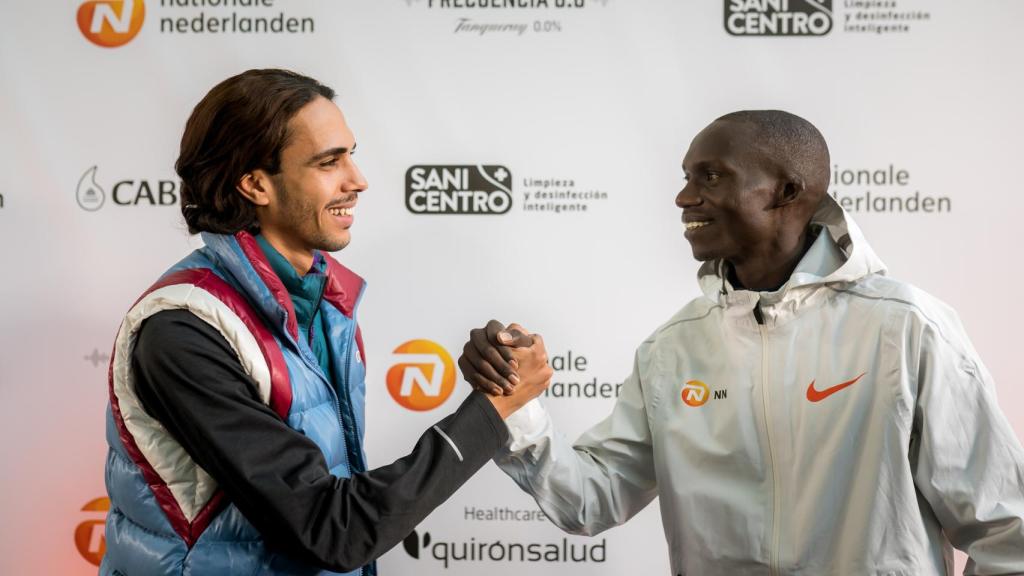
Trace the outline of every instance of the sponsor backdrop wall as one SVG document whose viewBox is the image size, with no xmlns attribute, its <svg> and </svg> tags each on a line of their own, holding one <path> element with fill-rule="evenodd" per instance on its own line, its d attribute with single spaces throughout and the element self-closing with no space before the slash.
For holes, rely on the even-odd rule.
<svg viewBox="0 0 1024 576">
<path fill-rule="evenodd" d="M 638 342 L 697 293 L 696 270 L 672 200 L 682 184 L 681 158 L 694 134 L 720 114 L 743 108 L 780 108 L 800 113 L 822 129 L 834 155 L 832 194 L 852 213 L 895 276 L 919 285 L 955 307 L 996 380 L 1001 401 L 1019 436 L 1024 436 L 1024 396 L 1017 363 L 1024 312 L 1015 292 L 1024 282 L 1018 246 L 1024 198 L 1021 183 L 1024 3 L 1002 0 L 320 0 L 26 0 L 5 3 L 0 28 L 0 240 L 2 251 L 0 374 L 2 460 L 0 571 L 5 574 L 94 574 L 104 543 L 103 429 L 108 354 L 122 314 L 159 273 L 197 244 L 180 220 L 174 160 L 185 120 L 194 104 L 219 80 L 252 67 L 288 67 L 333 85 L 359 142 L 358 160 L 371 185 L 357 207 L 352 244 L 337 256 L 370 282 L 361 312 L 369 359 L 367 449 L 373 466 L 404 455 L 422 431 L 453 409 L 469 390 L 451 366 L 470 330 L 493 316 L 544 333 L 557 372 L 545 402 L 563 432 L 572 438 L 609 412 Z M 667 574 L 669 568 L 656 505 L 627 524 L 592 538 L 564 536 L 495 466 L 488 466 L 381 561 L 384 574 L 622 574 Z"/>
</svg>

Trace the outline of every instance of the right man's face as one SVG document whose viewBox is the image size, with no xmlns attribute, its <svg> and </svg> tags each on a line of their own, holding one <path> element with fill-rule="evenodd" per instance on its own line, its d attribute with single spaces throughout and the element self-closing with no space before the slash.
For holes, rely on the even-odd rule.
<svg viewBox="0 0 1024 576">
<path fill-rule="evenodd" d="M 768 174 L 764 154 L 752 145 L 753 133 L 751 127 L 729 122 L 714 122 L 695 137 L 683 160 L 682 166 L 686 177 L 685 187 L 676 196 L 676 205 L 683 209 L 682 220 L 686 228 L 685 236 L 690 243 L 695 259 L 702 261 L 723 259 L 736 263 L 760 253 L 778 231 L 775 211 L 771 211 L 777 179 Z"/>
</svg>

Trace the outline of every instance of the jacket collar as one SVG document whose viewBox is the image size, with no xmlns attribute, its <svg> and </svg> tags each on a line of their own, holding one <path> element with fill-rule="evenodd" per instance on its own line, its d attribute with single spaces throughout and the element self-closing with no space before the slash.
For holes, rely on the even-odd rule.
<svg viewBox="0 0 1024 576">
<path fill-rule="evenodd" d="M 860 229 L 852 219 L 832 197 L 826 194 L 809 225 L 819 230 L 818 236 L 784 285 L 776 291 L 756 293 L 744 290 L 735 290 L 727 279 L 724 260 L 716 260 L 705 262 L 698 271 L 698 281 L 704 294 L 709 298 L 726 305 L 735 300 L 759 300 L 771 304 L 798 297 L 800 292 L 806 289 L 832 283 L 852 282 L 872 274 L 886 274 L 886 267 L 868 243 Z"/>
<path fill-rule="evenodd" d="M 254 236 L 247 232 L 242 231 L 230 236 L 202 232 L 206 255 L 219 267 L 219 272 L 230 278 L 243 295 L 262 312 L 270 324 L 297 341 L 298 329 L 295 312 L 288 290 L 277 275 Z M 365 280 L 346 268 L 329 255 L 323 254 L 326 265 L 326 277 L 323 300 L 331 304 L 349 318 L 353 318 L 356 306 L 365 286 Z"/>
<path fill-rule="evenodd" d="M 255 238 L 275 274 L 281 281 L 287 290 L 294 308 L 298 324 L 301 329 L 308 331 L 320 303 L 326 278 L 326 263 L 319 251 L 315 251 L 312 267 L 301 276 L 286 258 L 262 235 L 256 235 Z"/>
</svg>

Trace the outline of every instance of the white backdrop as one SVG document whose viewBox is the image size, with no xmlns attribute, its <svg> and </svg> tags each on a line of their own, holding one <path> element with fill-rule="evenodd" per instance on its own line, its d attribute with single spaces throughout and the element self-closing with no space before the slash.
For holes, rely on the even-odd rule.
<svg viewBox="0 0 1024 576">
<path fill-rule="evenodd" d="M 8 1 L 0 19 L 0 251 L 0 390 L 2 453 L 0 572 L 7 574 L 90 574 L 102 545 L 104 437 L 107 356 L 122 314 L 141 291 L 192 247 L 177 207 L 173 164 L 185 119 L 202 94 L 225 77 L 253 67 L 288 67 L 333 85 L 359 143 L 358 160 L 371 185 L 361 198 L 351 246 L 337 256 L 370 282 L 360 313 L 369 354 L 367 448 L 372 466 L 403 456 L 426 427 L 452 410 L 469 389 L 463 382 L 438 409 L 411 412 L 394 400 L 384 383 L 397 346 L 414 339 L 432 340 L 456 357 L 469 329 L 495 317 L 543 332 L 552 356 L 586 357 L 586 369 L 558 371 L 556 383 L 618 383 L 629 372 L 634 346 L 699 291 L 673 200 L 683 181 L 679 164 L 692 136 L 713 118 L 738 108 L 782 108 L 815 122 L 830 143 L 838 179 L 831 191 L 843 198 L 894 276 L 923 287 L 956 308 L 999 387 L 1001 402 L 1020 437 L 1024 436 L 1024 394 L 1015 363 L 1024 311 L 1010 295 L 1024 280 L 1015 243 L 1024 201 L 1020 181 L 1024 53 L 1024 3 L 1007 0 L 848 0 L 824 2 L 832 28 L 818 36 L 744 36 L 761 17 L 727 14 L 769 2 L 637 0 L 518 0 L 503 8 L 469 7 L 485 0 L 134 0 L 130 19 L 121 0 Z M 668 574 L 668 563 L 656 505 L 626 525 L 591 539 L 568 537 L 532 515 L 537 507 L 492 465 L 421 524 L 415 539 L 383 556 L 382 574 L 520 574 L 525 564 L 532 574 Z M 509 175 L 512 208 L 502 215 L 423 215 L 406 209 L 406 172 L 413 166 L 502 166 Z M 611 410 L 612 398 L 550 397 L 546 401 L 564 433 L 572 438 Z M 499 561 L 509 543 L 540 544 L 547 555 L 538 562 Z M 488 544 L 484 559 L 457 559 L 467 544 Z M 586 546 L 590 556 L 586 563 L 564 562 L 563 552 Z M 97 36 L 88 16 L 109 9 Z M 889 209 L 892 197 L 906 200 L 903 211 Z M 857 171 L 884 171 L 865 183 Z M 789 12 L 816 11 L 790 0 Z M 540 199 L 576 192 L 585 199 Z"/>
</svg>

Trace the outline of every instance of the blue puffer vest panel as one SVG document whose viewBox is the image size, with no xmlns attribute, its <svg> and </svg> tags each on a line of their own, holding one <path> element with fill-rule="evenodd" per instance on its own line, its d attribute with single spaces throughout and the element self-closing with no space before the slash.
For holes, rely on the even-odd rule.
<svg viewBox="0 0 1024 576">
<path fill-rule="evenodd" d="M 318 444 L 332 473 L 342 478 L 365 469 L 364 438 L 365 372 L 361 338 L 354 314 L 365 283 L 326 254 L 327 277 L 320 309 L 335 375 L 334 383 L 323 373 L 306 339 L 299 336 L 291 299 L 252 235 L 244 232 L 231 236 L 203 234 L 204 245 L 169 270 L 132 307 L 119 329 L 109 370 L 110 402 L 107 414 L 108 453 L 105 478 L 111 506 L 106 523 L 106 553 L 99 571 L 102 576 L 305 575 L 333 575 L 267 549 L 261 536 L 160 423 L 146 413 L 134 391 L 130 357 L 141 323 L 162 310 L 187 309 L 222 333 L 257 386 L 260 397 L 293 428 Z M 349 573 L 368 576 L 376 573 L 374 565 Z"/>
</svg>

